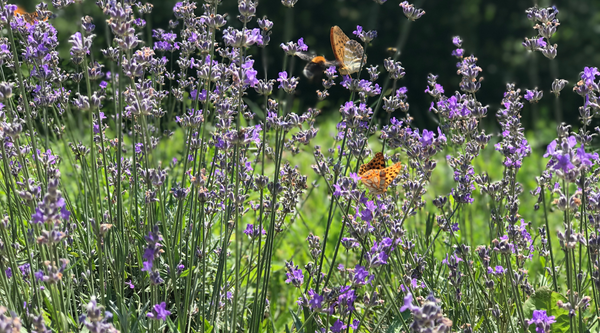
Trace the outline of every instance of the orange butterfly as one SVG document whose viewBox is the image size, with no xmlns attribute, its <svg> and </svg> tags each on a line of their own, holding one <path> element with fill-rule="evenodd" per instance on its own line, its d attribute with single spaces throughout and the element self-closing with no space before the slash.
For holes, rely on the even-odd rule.
<svg viewBox="0 0 600 333">
<path fill-rule="evenodd" d="M 378 152 L 372 160 L 366 164 L 362 165 L 359 169 L 358 175 L 362 177 L 360 179 L 370 192 L 376 195 L 383 194 L 386 192 L 387 188 L 396 177 L 401 169 L 401 163 L 399 162 L 389 167 L 385 168 L 385 159 L 383 153 Z"/>
<path fill-rule="evenodd" d="M 345 75 L 349 75 L 358 72 L 362 65 L 366 64 L 366 57 L 364 54 L 364 50 L 361 44 L 354 40 L 350 40 L 344 33 L 339 26 L 332 26 L 330 33 L 330 40 L 333 52 L 336 59 L 339 63 L 340 68 L 339 69 L 340 74 Z"/>
<path fill-rule="evenodd" d="M 19 6 L 17 6 L 17 8 L 14 12 L 15 16 L 20 17 L 21 17 L 27 22 L 30 24 L 33 24 L 38 21 L 39 14 L 38 14 L 37 10 L 32 13 L 29 13 Z M 41 21 L 45 21 L 48 19 L 46 18 L 45 18 Z"/>
</svg>

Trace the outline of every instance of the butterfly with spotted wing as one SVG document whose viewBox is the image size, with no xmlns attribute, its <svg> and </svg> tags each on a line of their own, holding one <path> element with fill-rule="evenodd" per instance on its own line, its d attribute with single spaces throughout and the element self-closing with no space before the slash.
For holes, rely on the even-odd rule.
<svg viewBox="0 0 600 333">
<path fill-rule="evenodd" d="M 53 15 L 47 15 L 52 13 L 46 11 L 42 11 L 42 13 L 46 13 L 47 17 L 41 18 L 40 16 L 40 12 L 37 10 L 31 13 L 27 12 L 23 7 L 17 6 L 17 8 L 14 12 L 15 17 L 20 17 L 26 22 L 33 25 L 34 24 L 39 21 L 47 21 L 48 19 L 53 17 Z"/>
<path fill-rule="evenodd" d="M 339 72 L 343 75 L 349 75 L 358 72 L 362 65 L 366 64 L 366 57 L 364 54 L 364 50 L 361 44 L 354 40 L 349 39 L 339 26 L 333 26 L 330 31 L 330 40 L 333 52 L 336 59 L 339 63 Z"/>
<path fill-rule="evenodd" d="M 385 167 L 386 162 L 383 153 L 378 152 L 371 161 L 361 166 L 358 173 L 361 181 L 370 192 L 376 195 L 384 194 L 391 183 L 396 177 L 401 169 L 401 163 L 399 162 L 389 167 Z"/>
</svg>

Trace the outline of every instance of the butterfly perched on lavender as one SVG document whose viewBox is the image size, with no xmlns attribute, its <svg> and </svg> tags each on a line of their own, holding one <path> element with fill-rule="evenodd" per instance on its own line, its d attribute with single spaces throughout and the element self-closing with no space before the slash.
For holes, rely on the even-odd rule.
<svg viewBox="0 0 600 333">
<path fill-rule="evenodd" d="M 27 12 L 23 7 L 17 6 L 17 8 L 14 12 L 15 17 L 20 17 L 26 22 L 33 25 L 34 24 L 39 21 L 47 21 L 49 17 L 50 18 L 54 17 L 51 12 L 47 11 L 41 11 L 41 13 L 47 17 L 40 17 L 40 11 L 37 10 L 31 13 Z"/>
<path fill-rule="evenodd" d="M 358 174 L 361 181 L 370 192 L 376 195 L 384 194 L 391 183 L 396 177 L 401 169 L 401 163 L 399 162 L 389 167 L 385 166 L 386 162 L 383 153 L 378 152 L 373 159 L 359 168 Z"/>
</svg>

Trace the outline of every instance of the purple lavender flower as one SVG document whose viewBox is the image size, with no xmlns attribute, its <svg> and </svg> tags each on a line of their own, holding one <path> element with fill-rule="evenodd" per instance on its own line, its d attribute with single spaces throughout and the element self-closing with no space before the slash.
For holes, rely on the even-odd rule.
<svg viewBox="0 0 600 333">
<path fill-rule="evenodd" d="M 388 59 L 384 59 L 384 67 L 389 74 L 390 74 L 390 78 L 396 80 L 400 79 L 405 76 L 405 71 L 400 62 L 396 61 L 391 58 L 386 58 Z"/>
<path fill-rule="evenodd" d="M 58 189 L 60 181 L 60 172 L 57 170 L 52 170 L 52 172 L 48 172 L 52 175 L 47 186 L 47 192 L 44 196 L 43 200 L 37 205 L 36 209 L 31 218 L 32 223 L 39 224 L 49 224 L 51 225 L 58 224 L 62 221 L 66 221 L 70 218 L 70 213 L 66 208 L 66 202 L 62 196 L 61 192 Z"/>
<path fill-rule="evenodd" d="M 93 20 L 90 16 L 86 16 L 81 18 L 81 23 L 83 28 L 87 33 L 91 33 L 95 28 L 95 25 L 93 24 Z"/>
<path fill-rule="evenodd" d="M 52 333 L 52 331 L 46 327 L 44 316 L 42 315 L 37 316 L 31 315 L 32 323 L 32 332 L 35 333 Z"/>
<path fill-rule="evenodd" d="M 112 333 L 118 332 L 114 327 L 112 323 L 108 322 L 112 319 L 112 313 L 105 311 L 103 307 L 97 304 L 96 297 L 92 296 L 91 300 L 86 306 L 86 313 L 79 318 L 84 324 L 89 331 L 95 333 L 105 332 Z"/>
<path fill-rule="evenodd" d="M 149 318 L 156 320 L 162 320 L 162 321 L 166 320 L 169 315 L 171 315 L 171 312 L 166 309 L 166 303 L 164 302 L 160 302 L 162 303 L 156 304 L 154 305 L 150 313 L 149 311 L 146 316 Z"/>
<path fill-rule="evenodd" d="M 256 10 L 256 4 L 251 0 L 242 0 L 238 2 L 238 10 L 240 13 L 240 15 L 238 15 L 238 18 L 241 22 L 246 23 L 250 22 L 253 17 L 255 16 Z"/>
<path fill-rule="evenodd" d="M 372 280 L 373 280 L 375 276 L 373 274 L 369 274 L 369 271 L 362 266 L 358 265 L 352 270 L 350 270 L 351 276 L 351 280 L 354 285 L 359 285 L 357 286 L 363 285 L 370 284 Z"/>
<path fill-rule="evenodd" d="M 266 231 L 265 229 L 259 230 L 259 228 L 254 226 L 253 224 L 247 224 L 246 229 L 242 232 L 245 234 L 251 239 L 256 239 L 262 232 L 262 235 L 266 235 Z"/>
<path fill-rule="evenodd" d="M 31 272 L 30 264 L 26 263 L 26 264 L 21 265 L 18 267 L 23 277 L 28 277 Z"/>
<path fill-rule="evenodd" d="M 456 48 L 458 49 L 453 50 L 451 54 L 453 56 L 460 59 L 461 58 L 464 56 L 464 49 L 460 48 Z"/>
<path fill-rule="evenodd" d="M 226 45 L 232 46 L 237 48 L 248 47 L 255 44 L 259 46 L 263 44 L 263 38 L 262 40 L 261 30 L 257 28 L 253 29 L 245 29 L 242 31 L 229 27 L 223 33 L 223 39 Z"/>
<path fill-rule="evenodd" d="M 527 89 L 524 98 L 530 102 L 533 103 L 537 103 L 543 96 L 543 91 L 538 91 L 537 88 L 532 91 Z"/>
<path fill-rule="evenodd" d="M 461 38 L 459 37 L 461 36 L 454 36 L 452 39 L 452 43 L 458 48 L 460 48 L 462 46 L 462 42 L 463 42 Z"/>
<path fill-rule="evenodd" d="M 571 160 L 570 155 L 566 154 L 557 154 L 553 157 L 555 157 L 557 163 L 552 167 L 556 170 L 561 170 L 566 173 L 575 167 L 572 163 Z"/>
<path fill-rule="evenodd" d="M 413 306 L 412 301 L 413 303 L 413 297 L 410 293 L 406 295 L 403 300 L 403 305 L 400 309 L 401 312 L 408 310 L 412 311 L 419 308 Z"/>
<path fill-rule="evenodd" d="M 430 75 L 430 80 L 428 81 L 432 83 L 431 84 L 430 86 L 429 84 L 425 91 L 425 92 L 430 94 L 433 98 L 439 99 L 444 92 L 444 90 L 443 86 L 435 82 L 438 76 Z"/>
<path fill-rule="evenodd" d="M 414 5 L 410 4 L 406 1 L 402 1 L 399 6 L 403 9 L 404 14 L 409 20 L 414 21 L 418 19 L 425 14 L 425 11 L 421 9 L 415 8 Z"/>
<path fill-rule="evenodd" d="M 244 71 L 244 84 L 249 86 L 251 87 L 255 87 L 259 82 L 256 76 L 258 72 L 253 68 L 254 60 L 246 60 L 242 65 L 241 67 Z"/>
<path fill-rule="evenodd" d="M 286 274 L 287 278 L 285 281 L 286 283 L 290 283 L 296 287 L 297 288 L 301 288 L 304 282 L 304 276 L 301 269 L 296 265 L 295 267 L 292 260 L 291 262 L 286 262 L 286 268 L 288 272 Z"/>
<path fill-rule="evenodd" d="M 0 325 L 4 332 L 21 332 L 22 328 L 21 321 L 19 317 L 11 311 L 9 311 L 5 306 L 0 306 Z"/>
<path fill-rule="evenodd" d="M 280 72 L 277 81 L 279 84 L 278 88 L 283 88 L 286 93 L 291 94 L 294 92 L 299 81 L 300 80 L 296 77 L 291 76 L 293 77 L 288 78 L 288 73 L 286 71 Z"/>
<path fill-rule="evenodd" d="M 595 77 L 600 75 L 600 73 L 596 67 L 585 67 L 584 70 L 581 75 L 581 79 L 584 80 L 585 85 L 591 85 L 595 82 Z"/>
<path fill-rule="evenodd" d="M 287 43 L 281 43 L 280 46 L 284 51 L 287 55 L 293 56 L 297 54 L 297 53 L 304 52 L 308 51 L 308 47 L 304 42 L 303 38 L 299 38 L 301 39 L 298 39 L 297 43 L 295 43 L 291 41 Z"/>
<path fill-rule="evenodd" d="M 94 35 L 88 36 L 84 38 L 80 32 L 75 32 L 68 41 L 73 45 L 70 52 L 72 60 L 75 64 L 79 64 L 83 61 L 83 57 L 84 57 L 90 53 L 90 49 L 92 45 L 92 39 Z"/>
<path fill-rule="evenodd" d="M 452 321 L 446 317 L 444 317 L 441 307 L 437 305 L 439 302 L 431 293 L 426 299 L 421 308 L 412 304 L 413 298 L 409 292 L 404 298 L 404 303 L 400 310 L 402 312 L 408 310 L 412 313 L 413 321 L 410 325 L 411 332 L 438 332 L 442 333 L 451 332 L 452 326 Z"/>
<path fill-rule="evenodd" d="M 552 88 L 551 91 L 557 98 L 560 94 L 560 93 L 564 88 L 568 81 L 563 79 L 555 79 L 552 84 Z"/>
<path fill-rule="evenodd" d="M 142 271 L 147 271 L 150 276 L 150 280 L 153 285 L 157 285 L 163 283 L 164 281 L 160 276 L 160 272 L 154 266 L 154 262 L 160 255 L 163 252 L 161 243 L 163 240 L 161 233 L 160 235 L 158 226 L 156 226 L 149 233 L 145 238 L 147 245 L 144 251 L 142 258 L 144 259 Z"/>
<path fill-rule="evenodd" d="M 347 325 L 342 321 L 338 319 L 330 328 L 332 333 L 338 333 L 344 331 L 347 327 Z"/>
<path fill-rule="evenodd" d="M 366 44 L 370 43 L 373 39 L 377 37 L 377 31 L 374 30 L 366 31 L 363 30 L 362 26 L 358 25 L 357 26 L 356 30 L 353 31 L 353 34 L 363 41 L 363 43 L 367 43 Z"/>
<path fill-rule="evenodd" d="M 312 310 L 318 310 L 322 308 L 323 304 L 324 297 L 318 294 L 312 289 L 310 289 L 308 293 L 308 294 L 310 298 L 308 302 L 309 308 Z"/>
<path fill-rule="evenodd" d="M 463 58 L 461 62 L 457 66 L 458 68 L 457 73 L 463 76 L 460 85 L 461 90 L 465 92 L 471 93 L 475 93 L 480 89 L 481 85 L 481 79 L 477 80 L 478 74 L 482 71 L 481 67 L 477 66 L 477 58 L 471 55 L 471 56 Z"/>
<path fill-rule="evenodd" d="M 581 164 L 587 167 L 591 167 L 593 164 L 592 160 L 598 160 L 599 155 L 597 154 L 599 153 L 588 153 L 586 152 L 584 147 L 582 146 L 576 149 L 576 156 Z"/>
<path fill-rule="evenodd" d="M 547 42 L 545 41 L 543 37 L 535 38 L 528 39 L 527 36 L 522 44 L 527 50 L 532 51 L 538 51 L 542 50 L 547 46 Z"/>
<path fill-rule="evenodd" d="M 555 316 L 547 316 L 546 311 L 544 310 L 534 310 L 532 315 L 532 319 L 527 321 L 527 325 L 535 324 L 536 328 L 536 333 L 546 333 L 550 331 L 551 324 L 556 322 Z"/>
<path fill-rule="evenodd" d="M 282 4 L 287 7 L 292 8 L 296 4 L 298 0 L 281 0 Z"/>
<path fill-rule="evenodd" d="M 257 22 L 259 26 L 262 30 L 268 31 L 272 29 L 273 27 L 273 22 L 264 17 L 265 18 L 259 19 L 261 18 L 257 19 Z"/>
</svg>

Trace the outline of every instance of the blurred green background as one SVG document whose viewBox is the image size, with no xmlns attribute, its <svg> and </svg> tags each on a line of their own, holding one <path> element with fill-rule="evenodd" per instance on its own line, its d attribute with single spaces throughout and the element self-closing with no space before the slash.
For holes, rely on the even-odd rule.
<svg viewBox="0 0 600 333">
<path fill-rule="evenodd" d="M 449 97 L 458 87 L 459 77 L 456 73 L 456 59 L 450 55 L 454 47 L 451 40 L 454 35 L 462 36 L 466 56 L 472 54 L 478 57 L 484 80 L 476 97 L 485 105 L 490 105 L 490 114 L 484 123 L 489 132 L 498 133 L 497 124 L 493 115 L 499 107 L 506 83 L 513 82 L 523 90 L 537 87 L 544 91 L 544 98 L 536 105 L 526 105 L 523 111 L 523 123 L 527 129 L 555 128 L 555 123 L 563 121 L 576 126 L 581 99 L 571 90 L 584 66 L 598 66 L 600 62 L 600 9 L 600 1 L 571 1 L 461 0 L 432 0 L 415 2 L 416 6 L 427 11 L 422 18 L 409 24 L 398 5 L 400 0 L 390 0 L 381 5 L 369 0 L 299 0 L 293 9 L 285 8 L 279 0 L 259 0 L 256 17 L 266 16 L 275 23 L 270 44 L 266 49 L 266 64 L 263 60 L 262 50 L 253 47 L 249 52 L 255 57 L 260 78 L 264 76 L 264 64 L 269 78 L 275 78 L 282 68 L 283 52 L 279 47 L 279 43 L 303 37 L 310 50 L 332 60 L 333 56 L 329 42 L 329 30 L 332 25 L 339 25 L 350 37 L 357 25 L 377 30 L 379 35 L 367 49 L 369 64 L 378 65 L 383 71 L 382 60 L 390 55 L 388 48 L 396 45 L 401 35 L 405 34 L 406 38 L 399 58 L 406 70 L 406 77 L 398 83 L 408 88 L 409 113 L 416 119 L 414 125 L 421 128 L 436 128 L 436 123 L 428 111 L 431 99 L 424 91 L 428 72 L 439 75 L 438 83 L 443 85 Z M 532 22 L 526 19 L 525 10 L 536 4 L 541 7 L 556 5 L 560 12 L 558 16 L 561 24 L 551 43 L 558 43 L 558 56 L 550 61 L 540 53 L 527 52 L 521 44 L 524 38 L 537 35 Z M 61 56 L 68 60 L 68 37 L 77 30 L 81 15 L 92 15 L 96 27 L 95 52 L 106 45 L 106 26 L 100 10 L 93 1 L 87 0 L 58 11 L 53 23 L 57 27 L 61 41 Z M 140 38 L 147 42 L 150 29 L 161 28 L 168 30 L 168 21 L 173 18 L 172 9 L 176 1 L 155 0 L 153 13 L 144 17 L 149 24 Z M 302 77 L 297 92 L 298 111 L 317 105 L 316 90 L 322 88 L 321 84 Z M 335 113 L 338 107 L 347 97 L 347 91 L 339 85 L 332 88 L 328 100 L 318 104 L 324 113 Z M 228 24 L 241 28 L 241 24 L 237 19 L 237 0 L 223 0 L 218 12 L 228 14 Z M 569 83 L 561 95 L 559 104 L 549 91 L 554 78 L 568 79 Z M 16 3 L 31 11 L 39 0 L 23 0 Z M 293 75 L 300 77 L 304 61 L 295 59 Z M 203 4 L 199 1 L 197 15 L 201 14 Z M 257 27 L 254 19 L 248 27 Z M 385 76 L 382 72 L 379 84 Z"/>
</svg>

